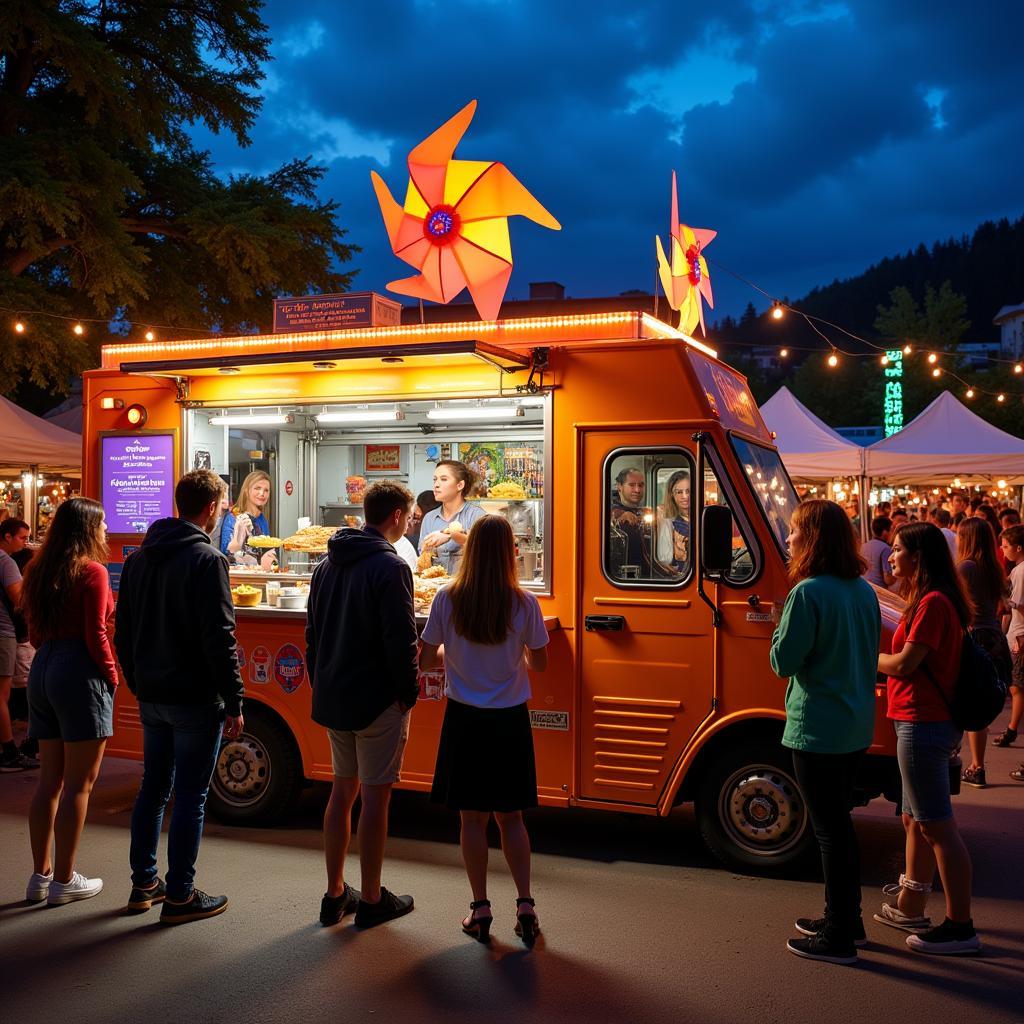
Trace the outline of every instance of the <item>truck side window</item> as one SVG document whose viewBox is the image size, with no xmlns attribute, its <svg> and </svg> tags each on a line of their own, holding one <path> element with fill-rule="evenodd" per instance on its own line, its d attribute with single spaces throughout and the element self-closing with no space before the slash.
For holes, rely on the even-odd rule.
<svg viewBox="0 0 1024 1024">
<path fill-rule="evenodd" d="M 748 539 L 742 518 L 742 512 L 738 512 L 735 504 L 731 502 L 716 473 L 710 464 L 705 464 L 703 505 L 725 505 L 733 514 L 732 567 L 726 578 L 729 583 L 742 584 L 750 580 L 757 572 L 756 552 Z"/>
<path fill-rule="evenodd" d="M 606 461 L 604 488 L 604 571 L 612 582 L 624 585 L 677 587 L 689 579 L 692 565 L 691 530 L 694 514 L 693 465 L 688 455 L 679 449 L 632 449 L 613 452 Z"/>
</svg>

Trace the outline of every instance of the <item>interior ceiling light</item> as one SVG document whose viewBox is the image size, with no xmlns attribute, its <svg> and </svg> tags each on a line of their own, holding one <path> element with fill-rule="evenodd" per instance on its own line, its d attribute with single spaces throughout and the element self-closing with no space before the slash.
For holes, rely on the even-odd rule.
<svg viewBox="0 0 1024 1024">
<path fill-rule="evenodd" d="M 239 374 L 241 371 L 239 367 L 231 366 L 224 366 L 218 368 L 218 372 L 226 375 Z"/>
<path fill-rule="evenodd" d="M 514 405 L 496 406 L 478 406 L 472 407 L 431 409 L 426 412 L 427 419 L 435 421 L 468 420 L 493 420 L 512 419 L 525 416 L 524 408 Z"/>
<path fill-rule="evenodd" d="M 401 410 L 389 409 L 385 410 L 362 410 L 326 411 L 317 415 L 318 422 L 323 423 L 384 423 L 402 420 L 406 417 Z"/>
<path fill-rule="evenodd" d="M 222 425 L 233 426 L 237 425 L 262 426 L 281 425 L 293 423 L 293 416 L 282 413 L 255 413 L 251 412 L 243 414 L 221 414 L 210 417 L 209 421 L 210 425 Z"/>
<path fill-rule="evenodd" d="M 337 364 L 331 361 L 318 361 L 313 363 L 313 368 L 319 370 L 331 370 L 335 369 Z"/>
</svg>

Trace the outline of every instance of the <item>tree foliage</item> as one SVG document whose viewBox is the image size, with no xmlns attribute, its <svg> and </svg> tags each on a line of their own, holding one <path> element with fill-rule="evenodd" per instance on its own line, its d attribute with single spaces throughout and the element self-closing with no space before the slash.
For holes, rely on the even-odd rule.
<svg viewBox="0 0 1024 1024">
<path fill-rule="evenodd" d="M 354 254 L 336 222 L 337 203 L 318 201 L 315 190 L 324 170 L 299 158 L 266 175 L 216 176 L 209 155 L 194 148 L 187 133 L 194 124 L 230 134 L 244 147 L 260 105 L 261 65 L 269 59 L 269 40 L 257 0 L 5 0 L 0 6 L 0 306 L 144 324 L 239 332 L 267 326 L 274 295 L 346 289 L 353 274 L 334 269 Z M 88 340 L 75 339 L 63 322 L 36 316 L 25 335 L 15 336 L 3 322 L 0 350 L 0 390 L 22 378 L 56 389 L 95 358 Z"/>
</svg>

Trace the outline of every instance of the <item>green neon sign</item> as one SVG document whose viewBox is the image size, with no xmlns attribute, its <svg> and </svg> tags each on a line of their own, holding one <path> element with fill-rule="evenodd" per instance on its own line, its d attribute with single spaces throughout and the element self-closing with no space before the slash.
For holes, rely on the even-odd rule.
<svg viewBox="0 0 1024 1024">
<path fill-rule="evenodd" d="M 904 425 L 902 380 L 903 376 L 903 350 L 898 348 L 886 351 L 887 362 L 884 367 L 884 394 L 883 417 L 884 435 L 888 437 L 902 430 Z"/>
</svg>

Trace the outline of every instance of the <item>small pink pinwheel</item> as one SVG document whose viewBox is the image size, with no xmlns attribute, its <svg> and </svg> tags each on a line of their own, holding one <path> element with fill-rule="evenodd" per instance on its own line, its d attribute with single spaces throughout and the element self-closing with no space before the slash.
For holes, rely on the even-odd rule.
<svg viewBox="0 0 1024 1024">
<path fill-rule="evenodd" d="M 513 266 L 507 217 L 520 214 L 550 229 L 559 230 L 561 226 L 502 163 L 454 160 L 453 155 L 476 110 L 475 99 L 411 151 L 407 160 L 410 176 L 404 207 L 398 205 L 378 173 L 370 173 L 394 253 L 421 272 L 417 275 L 388 283 L 388 290 L 445 304 L 467 287 L 483 321 L 497 319 Z"/>
<path fill-rule="evenodd" d="M 693 228 L 679 222 L 676 175 L 674 170 L 672 176 L 670 262 L 665 253 L 660 237 L 656 236 L 656 249 L 661 282 L 671 308 L 680 311 L 680 329 L 690 336 L 699 322 L 702 333 L 706 334 L 701 296 L 713 309 L 713 298 L 709 272 L 706 261 L 702 254 L 703 250 L 716 237 L 717 231 Z"/>
</svg>

